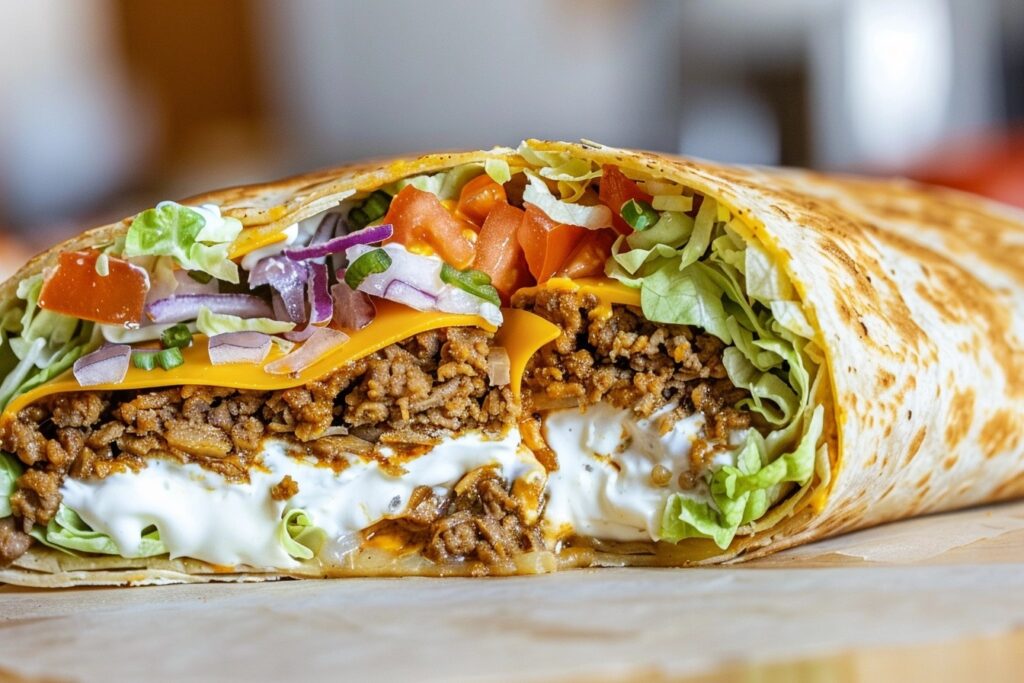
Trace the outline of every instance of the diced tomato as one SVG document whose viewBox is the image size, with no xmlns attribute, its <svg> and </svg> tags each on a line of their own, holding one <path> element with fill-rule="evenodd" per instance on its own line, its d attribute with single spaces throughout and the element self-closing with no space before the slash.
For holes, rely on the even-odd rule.
<svg viewBox="0 0 1024 683">
<path fill-rule="evenodd" d="M 564 263 L 556 273 L 560 276 L 575 278 L 592 277 L 604 274 L 606 262 L 611 254 L 611 247 L 618 235 L 614 230 L 610 229 L 590 230 L 580 241 Z"/>
<path fill-rule="evenodd" d="M 561 224 L 554 221 L 534 205 L 527 203 L 524 218 L 518 232 L 518 240 L 523 249 L 531 273 L 538 283 L 542 283 L 551 277 L 564 262 L 588 230 L 582 227 Z"/>
<path fill-rule="evenodd" d="M 475 234 L 476 226 L 453 215 L 441 202 L 437 196 L 409 185 L 405 187 L 394 197 L 383 222 L 393 224 L 394 234 L 387 242 L 398 242 L 413 250 L 425 245 L 454 267 L 464 269 L 472 263 L 474 256 L 474 248 L 465 231 Z"/>
<path fill-rule="evenodd" d="M 463 188 L 460 194 L 457 211 L 462 215 L 478 225 L 482 225 L 492 208 L 499 204 L 507 201 L 506 194 L 502 186 L 493 180 L 488 175 L 484 174 L 469 181 Z"/>
<path fill-rule="evenodd" d="M 622 234 L 629 234 L 634 231 L 622 218 L 620 213 L 622 205 L 632 199 L 648 202 L 652 201 L 652 196 L 641 190 L 637 183 L 626 176 L 614 165 L 606 164 L 602 166 L 599 194 L 599 200 L 611 209 L 613 214 L 613 223 L 616 230 Z"/>
<path fill-rule="evenodd" d="M 524 218 L 524 211 L 502 202 L 497 204 L 489 211 L 481 229 L 476 247 L 476 257 L 473 267 L 486 273 L 491 277 L 492 283 L 506 303 L 513 292 L 521 287 L 530 285 L 530 271 L 517 235 Z"/>
<path fill-rule="evenodd" d="M 56 267 L 44 281 L 38 303 L 40 308 L 85 320 L 106 324 L 119 325 L 141 323 L 149 284 L 148 277 L 144 270 L 121 259 L 108 257 L 108 274 L 103 276 L 96 272 L 96 264 L 101 252 L 92 249 L 83 251 L 61 253 Z"/>
</svg>

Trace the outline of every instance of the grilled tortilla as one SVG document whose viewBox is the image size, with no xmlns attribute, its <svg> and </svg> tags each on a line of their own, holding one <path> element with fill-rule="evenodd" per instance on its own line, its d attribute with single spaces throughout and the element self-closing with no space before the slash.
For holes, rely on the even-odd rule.
<svg viewBox="0 0 1024 683">
<path fill-rule="evenodd" d="M 685 565 L 741 561 L 809 541 L 909 516 L 1013 498 L 1024 490 L 1024 215 L 971 196 L 903 182 L 827 176 L 800 171 L 740 168 L 596 145 L 530 141 L 516 150 L 431 155 L 332 169 L 271 184 L 230 189 L 191 198 L 173 208 L 208 206 L 205 225 L 236 219 L 244 229 L 224 228 L 220 247 L 250 280 L 259 258 L 281 258 L 284 239 L 316 244 L 326 217 L 339 216 L 332 240 L 366 224 L 395 226 L 388 239 L 306 261 L 329 264 L 329 280 L 344 288 L 346 276 L 377 305 L 374 320 L 356 331 L 339 322 L 339 301 L 324 330 L 346 330 L 291 374 L 269 374 L 265 367 L 296 352 L 268 326 L 255 332 L 277 339 L 259 363 L 211 365 L 208 339 L 239 330 L 239 322 L 207 315 L 172 370 L 135 368 L 134 356 L 167 341 L 128 334 L 152 329 L 157 266 L 131 251 L 140 216 L 85 233 L 35 258 L 1 288 L 3 440 L 11 509 L 0 523 L 0 581 L 33 586 L 110 585 L 354 575 L 444 575 L 534 573 L 584 566 Z M 93 247 L 148 272 L 146 319 L 118 326 L 80 323 L 39 344 L 36 359 L 23 361 L 33 343 L 25 317 L 69 253 L 93 259 Z M 112 341 L 132 347 L 125 377 L 84 387 L 70 364 Z M 204 280 L 232 277 L 201 250 L 162 258 Z M 123 502 L 154 499 L 161 486 L 196 504 L 190 513 Z M 414 257 L 447 262 L 445 283 L 421 284 Z M 314 277 L 309 274 L 307 310 L 286 334 L 315 331 Z M 425 226 L 424 201 L 461 229 L 447 234 Z M 502 243 L 495 205 L 518 221 Z M 241 547 L 228 528 L 246 528 L 261 548 Z M 279 302 L 272 316 L 236 315 L 236 319 L 290 320 Z M 479 302 L 501 296 L 500 316 Z M 139 422 L 142 410 L 158 411 L 159 421 Z"/>
</svg>

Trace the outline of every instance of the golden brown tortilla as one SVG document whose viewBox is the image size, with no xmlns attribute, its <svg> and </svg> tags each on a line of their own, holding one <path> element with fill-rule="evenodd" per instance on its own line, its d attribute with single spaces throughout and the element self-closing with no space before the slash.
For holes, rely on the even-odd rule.
<svg viewBox="0 0 1024 683">
<path fill-rule="evenodd" d="M 753 528 L 743 529 L 726 552 L 698 538 L 670 544 L 614 544 L 522 558 L 511 571 L 529 573 L 585 565 L 682 564 L 740 561 L 824 537 L 905 517 L 1024 496 L 1024 213 L 976 197 L 906 182 L 832 176 L 792 170 L 743 168 L 588 144 L 530 141 L 534 149 L 560 151 L 680 183 L 715 198 L 741 217 L 792 279 L 826 354 L 827 443 L 832 475 L 827 482 L 817 477 L 805 494 L 772 511 Z M 486 152 L 439 154 L 343 167 L 267 184 L 218 191 L 189 200 L 217 203 L 252 230 L 275 230 L 334 205 L 339 195 L 353 189 L 366 190 L 409 176 L 493 157 L 523 163 L 511 149 Z M 281 578 L 282 573 L 222 573 L 200 561 L 158 559 L 74 558 L 37 546 L 12 567 L 0 570 L 0 581 L 37 586 L 136 584 L 205 580 L 237 581 Z M 396 557 L 366 549 L 349 556 L 347 568 L 325 571 L 313 562 L 292 575 L 455 574 L 416 556 Z M 129 220 L 85 233 L 37 257 L 0 288 L 0 309 L 13 298 L 17 281 L 49 266 L 60 251 L 104 243 L 126 230 Z"/>
</svg>

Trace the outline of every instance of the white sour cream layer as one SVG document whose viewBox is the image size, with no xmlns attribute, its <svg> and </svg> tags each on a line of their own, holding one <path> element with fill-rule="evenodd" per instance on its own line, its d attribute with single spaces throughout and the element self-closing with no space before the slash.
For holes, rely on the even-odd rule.
<svg viewBox="0 0 1024 683">
<path fill-rule="evenodd" d="M 510 482 L 525 472 L 540 467 L 529 450 L 520 447 L 519 431 L 513 430 L 501 440 L 488 440 L 474 432 L 443 442 L 421 457 L 403 464 L 406 473 L 396 478 L 382 471 L 376 461 L 350 456 L 350 465 L 340 473 L 288 455 L 282 442 L 267 441 L 263 457 L 264 470 L 252 469 L 249 484 L 232 483 L 198 466 L 159 459 L 152 460 L 139 472 L 118 473 L 96 481 L 65 480 L 62 490 L 64 504 L 77 512 L 94 529 L 111 537 L 124 557 L 137 554 L 143 529 L 155 525 L 171 557 L 189 557 L 216 564 L 288 568 L 298 563 L 286 553 L 277 536 L 277 528 L 285 509 L 300 508 L 331 538 L 344 544 L 353 534 L 390 515 L 402 513 L 415 487 L 423 485 L 442 491 L 452 487 L 463 475 L 481 466 L 496 465 Z M 298 484 L 299 492 L 287 501 L 273 501 L 269 490 L 287 474 Z"/>
<path fill-rule="evenodd" d="M 687 469 L 693 440 L 702 433 L 705 418 L 699 413 L 677 421 L 666 434 L 659 433 L 658 419 L 674 407 L 668 406 L 647 419 L 637 419 L 629 412 L 604 403 L 597 403 L 582 411 L 575 408 L 550 412 L 544 420 L 544 433 L 548 444 L 557 456 L 559 467 L 548 478 L 548 500 L 544 518 L 544 530 L 548 535 L 562 537 L 573 533 L 603 539 L 625 541 L 658 540 L 662 513 L 669 495 L 680 490 L 677 483 L 678 473 Z M 673 474 L 667 486 L 657 486 L 651 482 L 652 471 L 659 464 Z"/>
</svg>

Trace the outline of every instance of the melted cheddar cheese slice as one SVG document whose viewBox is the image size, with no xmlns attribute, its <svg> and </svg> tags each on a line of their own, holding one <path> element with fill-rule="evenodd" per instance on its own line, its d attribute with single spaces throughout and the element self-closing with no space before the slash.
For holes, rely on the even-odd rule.
<svg viewBox="0 0 1024 683">
<path fill-rule="evenodd" d="M 183 351 L 184 364 L 167 372 L 159 369 L 147 371 L 131 366 L 123 382 L 87 387 L 91 391 L 133 390 L 186 385 L 203 385 L 263 391 L 273 391 L 304 385 L 330 374 L 346 364 L 419 333 L 446 327 L 475 326 L 495 333 L 495 328 L 481 317 L 457 314 L 419 311 L 381 299 L 377 304 L 377 317 L 366 328 L 352 334 L 348 342 L 333 352 L 324 356 L 305 370 L 293 375 L 272 375 L 253 365 L 213 365 L 208 358 L 206 337 L 197 336 L 192 346 Z M 536 314 L 516 309 L 503 309 L 504 323 L 496 331 L 494 344 L 506 348 L 509 354 L 511 387 L 515 398 L 519 399 L 522 376 L 529 360 L 536 351 L 559 336 L 560 328 Z M 610 313 L 612 304 L 640 306 L 640 292 L 609 279 L 592 278 L 577 280 L 554 278 L 528 291 L 542 289 L 560 289 L 595 295 L 600 304 L 590 315 Z M 67 371 L 53 380 L 13 399 L 0 417 L 0 424 L 8 422 L 22 408 L 47 395 L 83 391 L 71 371 Z M 283 354 L 275 344 L 263 365 L 280 358 Z"/>
<path fill-rule="evenodd" d="M 381 300 L 377 302 L 377 317 L 366 328 L 352 334 L 348 342 L 333 352 L 324 356 L 301 373 L 290 375 L 272 375 L 253 365 L 213 365 L 208 358 L 206 337 L 197 336 L 192 346 L 183 351 L 184 364 L 169 371 L 157 369 L 147 371 L 131 366 L 123 382 L 92 386 L 84 389 L 91 391 L 133 390 L 171 386 L 194 385 L 228 387 L 261 391 L 272 391 L 303 385 L 330 374 L 347 363 L 420 333 L 446 327 L 475 326 L 492 332 L 496 329 L 481 317 L 456 314 L 417 311 L 396 303 Z M 520 382 L 528 360 L 540 347 L 556 338 L 560 332 L 559 328 L 540 317 L 525 311 L 505 309 L 505 321 L 495 336 L 495 344 L 509 350 L 512 391 L 518 398 Z M 6 408 L 0 422 L 7 422 L 22 408 L 47 395 L 83 391 L 69 370 L 49 382 L 13 399 Z M 284 354 L 274 345 L 263 366 Z"/>
</svg>

